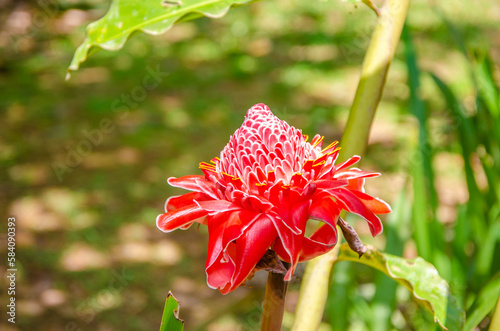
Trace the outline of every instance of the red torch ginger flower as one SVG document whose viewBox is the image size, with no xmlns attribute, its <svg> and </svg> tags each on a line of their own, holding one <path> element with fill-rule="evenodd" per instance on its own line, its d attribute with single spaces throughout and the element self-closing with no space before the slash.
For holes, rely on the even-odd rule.
<svg viewBox="0 0 500 331">
<path fill-rule="evenodd" d="M 387 203 L 364 193 L 364 179 L 381 175 L 349 167 L 360 160 L 360 156 L 354 156 L 345 162 L 335 165 L 338 154 L 337 141 L 322 149 L 323 137 L 316 135 L 309 144 L 306 135 L 275 116 L 265 104 L 257 104 L 248 110 L 245 121 L 230 139 L 218 158 L 211 159 L 211 163 L 199 163 L 204 175 L 195 175 L 167 179 L 170 185 L 193 191 L 184 195 L 168 198 L 165 208 L 166 213 L 158 216 L 156 221 L 159 229 L 167 233 L 178 228 L 187 229 L 195 222 L 208 226 L 209 240 L 206 266 L 207 282 L 210 287 L 217 288 L 225 295 L 244 283 L 268 249 L 274 250 L 282 261 L 288 262 L 291 266 L 285 276 L 285 280 L 290 280 L 298 262 L 306 261 L 332 250 L 337 241 L 336 223 L 342 209 L 359 215 L 365 219 L 373 236 L 382 232 L 381 220 L 374 214 L 390 213 L 391 209 Z M 311 219 L 324 222 L 310 237 L 305 236 L 306 222 Z"/>
</svg>

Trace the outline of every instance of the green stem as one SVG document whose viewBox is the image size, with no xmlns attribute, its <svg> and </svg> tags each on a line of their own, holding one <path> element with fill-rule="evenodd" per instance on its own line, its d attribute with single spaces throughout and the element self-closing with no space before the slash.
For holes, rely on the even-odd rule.
<svg viewBox="0 0 500 331">
<path fill-rule="evenodd" d="M 500 330 L 500 296 L 499 298 L 496 305 L 496 306 L 492 319 L 489 330 L 492 331 L 496 330 Z"/>
<path fill-rule="evenodd" d="M 382 94 L 388 70 L 394 56 L 397 45 L 399 41 L 409 5 L 410 0 L 386 0 L 381 8 L 378 9 L 379 14 L 378 21 L 372 36 L 371 41 L 364 59 L 361 76 L 342 139 L 341 144 L 341 158 L 345 159 L 355 154 L 359 155 L 363 155 L 367 145 L 371 124 Z"/>
<path fill-rule="evenodd" d="M 371 41 L 364 59 L 360 80 L 341 142 L 342 149 L 339 161 L 345 160 L 353 155 L 363 155 L 367 146 L 370 129 L 375 113 L 381 97 L 388 70 L 394 56 L 401 34 L 408 9 L 410 0 L 386 0 L 382 7 L 378 9 L 378 20 Z M 297 308 L 295 321 L 292 330 L 310 331 L 317 330 L 320 323 L 326 300 L 330 275 L 336 256 L 333 252 L 317 258 L 309 262 L 301 285 L 302 289 Z M 318 266 L 324 266 L 326 269 L 318 269 Z"/>
<path fill-rule="evenodd" d="M 287 288 L 287 282 L 284 281 L 284 275 L 276 273 L 269 272 L 267 280 L 266 289 L 263 307 L 261 331 L 280 331 L 284 312 L 284 305 Z"/>
<path fill-rule="evenodd" d="M 338 242 L 333 250 L 322 256 L 309 261 L 303 278 L 310 280 L 306 283 L 303 282 L 300 290 L 298 302 L 296 309 L 296 318 L 291 331 L 314 330 L 318 329 L 322 318 L 324 307 L 328 294 L 327 290 L 328 286 L 330 272 L 333 264 L 337 258 L 340 245 Z"/>
</svg>

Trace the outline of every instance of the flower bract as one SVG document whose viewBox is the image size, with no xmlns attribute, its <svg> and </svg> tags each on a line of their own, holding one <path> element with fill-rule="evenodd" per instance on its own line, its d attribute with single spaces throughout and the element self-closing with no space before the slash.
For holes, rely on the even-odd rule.
<svg viewBox="0 0 500 331">
<path fill-rule="evenodd" d="M 361 159 L 356 155 L 342 163 L 336 164 L 339 149 L 336 141 L 323 148 L 323 137 L 317 135 L 308 143 L 308 137 L 299 130 L 276 117 L 265 104 L 256 104 L 249 110 L 241 127 L 236 131 L 220 154 L 209 163 L 199 163 L 204 175 L 193 175 L 167 179 L 170 185 L 192 191 L 186 194 L 169 198 L 166 203 L 165 212 L 157 217 L 157 227 L 166 233 L 176 229 L 188 229 L 194 222 L 208 226 L 209 239 L 206 266 L 207 282 L 210 287 L 217 288 L 225 295 L 244 283 L 268 249 L 274 250 L 280 259 L 290 264 L 284 280 L 290 280 L 298 263 L 309 260 L 327 252 L 333 248 L 338 239 L 336 224 L 341 210 L 356 214 L 365 219 L 373 236 L 382 232 L 382 224 L 376 214 L 390 213 L 391 209 L 387 203 L 364 193 L 364 178 L 379 176 L 379 173 L 366 172 L 351 167 Z M 306 225 L 309 219 L 320 221 L 322 225 L 310 235 L 306 235 Z"/>
</svg>

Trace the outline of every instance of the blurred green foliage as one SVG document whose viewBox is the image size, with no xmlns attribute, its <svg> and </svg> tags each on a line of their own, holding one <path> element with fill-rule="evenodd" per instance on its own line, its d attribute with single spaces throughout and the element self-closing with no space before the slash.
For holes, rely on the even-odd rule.
<svg viewBox="0 0 500 331">
<path fill-rule="evenodd" d="M 102 51 L 90 58 L 68 83 L 63 80 L 74 50 L 84 39 L 84 26 L 105 14 L 109 2 L 93 0 L 57 1 L 0 1 L 0 108 L 3 123 L 0 133 L 0 208 L 17 219 L 18 323 L 14 326 L 21 330 L 135 330 L 158 329 L 166 295 L 170 289 L 180 301 L 187 330 L 258 330 L 265 276 L 258 273 L 250 285 L 260 290 L 241 288 L 225 297 L 205 286 L 206 233 L 203 228 L 164 234 L 156 229 L 155 220 L 168 196 L 182 193 L 166 185 L 167 177 L 198 173 L 198 163 L 216 156 L 242 121 L 247 108 L 258 102 L 266 102 L 277 115 L 310 135 L 321 133 L 327 141 L 339 140 L 356 87 L 359 69 L 376 18 L 366 6 L 334 1 L 265 1 L 232 10 L 221 20 L 202 19 L 180 24 L 162 36 L 136 35 L 118 53 Z M 500 168 L 498 90 L 500 48 L 498 4 L 484 0 L 453 4 L 414 0 L 410 8 L 405 35 L 393 63 L 362 167 L 385 174 L 368 184 L 367 191 L 390 202 L 395 211 L 385 219 L 384 236 L 369 238 L 366 225 L 354 217 L 349 220 L 363 236 L 364 241 L 392 254 L 411 258 L 421 254 L 436 266 L 469 316 L 484 329 L 488 327 L 491 296 L 498 288 L 498 277 L 490 281 L 500 268 L 499 181 Z M 336 266 L 325 320 L 336 330 L 429 330 L 433 319 L 388 277 L 365 266 L 342 262 Z M 288 311 L 293 311 L 299 280 L 291 284 Z"/>
</svg>

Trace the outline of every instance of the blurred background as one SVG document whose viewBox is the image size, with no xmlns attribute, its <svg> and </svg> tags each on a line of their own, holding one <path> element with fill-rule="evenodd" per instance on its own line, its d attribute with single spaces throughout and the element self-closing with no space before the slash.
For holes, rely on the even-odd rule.
<svg viewBox="0 0 500 331">
<path fill-rule="evenodd" d="M 188 330 L 258 330 L 266 273 L 260 271 L 249 285 L 225 296 L 207 287 L 204 270 L 207 246 L 206 227 L 165 234 L 156 229 L 155 220 L 169 196 L 184 193 L 167 185 L 167 177 L 201 173 L 197 164 L 218 155 L 253 103 L 265 102 L 277 115 L 310 136 L 320 132 L 327 142 L 340 139 L 359 78 L 360 66 L 377 17 L 365 5 L 334 1 L 264 1 L 232 10 L 220 20 L 203 19 L 179 24 L 162 36 L 134 35 L 119 52 L 99 51 L 65 82 L 64 78 L 75 48 L 84 40 L 86 25 L 106 14 L 110 1 L 90 0 L 0 1 L 0 162 L 1 256 L 7 258 L 7 216 L 16 217 L 17 315 L 15 326 L 1 316 L 1 330 L 153 330 L 159 327 L 165 298 L 170 289 L 181 302 L 181 315 Z M 367 181 L 367 192 L 392 204 L 394 212 L 384 218 L 384 235 L 371 239 L 366 223 L 356 217 L 349 218 L 365 243 L 409 259 L 419 255 L 433 263 L 448 282 L 460 306 L 471 314 L 477 307 L 483 286 L 498 287 L 500 263 L 500 148 L 500 108 L 497 100 L 500 75 L 500 3 L 496 1 L 447 1 L 412 0 L 406 27 L 393 62 L 371 134 L 368 151 L 362 162 L 363 170 L 383 172 L 383 176 Z M 408 292 L 380 273 L 363 266 L 343 262 L 336 265 L 322 330 L 432 330 L 432 317 L 417 305 Z M 289 289 L 284 330 L 290 326 L 300 283 L 300 269 Z M 1 280 L 2 307 L 7 301 L 7 278 Z M 486 329 L 491 319 L 478 314 L 478 329 Z"/>
</svg>

